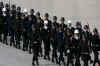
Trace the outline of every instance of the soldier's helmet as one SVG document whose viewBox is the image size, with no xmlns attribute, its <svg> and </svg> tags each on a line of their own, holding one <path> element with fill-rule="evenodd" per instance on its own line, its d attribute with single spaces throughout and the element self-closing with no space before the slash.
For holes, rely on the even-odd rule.
<svg viewBox="0 0 100 66">
<path fill-rule="evenodd" d="M 74 29 L 74 34 L 78 34 L 79 32 L 80 31 L 76 29 L 75 31 Z"/>
<path fill-rule="evenodd" d="M 14 3 L 11 7 L 11 8 L 16 9 L 16 5 Z"/>
<path fill-rule="evenodd" d="M 82 28 L 82 26 L 80 21 L 77 21 L 76 23 L 76 27 Z"/>
<path fill-rule="evenodd" d="M 45 17 L 49 17 L 49 14 L 47 13 L 45 13 Z"/>
<path fill-rule="evenodd" d="M 21 11 L 21 7 L 19 5 L 17 8 L 17 11 Z"/>
<path fill-rule="evenodd" d="M 84 25 L 84 29 L 89 29 L 89 26 L 88 25 Z"/>
<path fill-rule="evenodd" d="M 69 19 L 67 23 L 70 24 L 73 22 L 70 20 Z"/>
<path fill-rule="evenodd" d="M 6 8 L 9 8 L 10 6 L 7 2 L 5 5 Z"/>
<path fill-rule="evenodd" d="M 32 14 L 34 14 L 35 10 L 34 12 L 34 9 L 31 9 L 30 12 Z"/>
<path fill-rule="evenodd" d="M 4 12 L 8 11 L 7 10 L 5 7 L 1 10 Z"/>
<path fill-rule="evenodd" d="M 57 20 L 57 16 L 53 16 L 53 20 Z"/>
</svg>

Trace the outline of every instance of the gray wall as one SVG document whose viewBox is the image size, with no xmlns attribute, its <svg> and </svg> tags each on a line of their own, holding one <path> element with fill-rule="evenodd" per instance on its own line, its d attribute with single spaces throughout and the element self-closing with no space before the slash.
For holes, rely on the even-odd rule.
<svg viewBox="0 0 100 66">
<path fill-rule="evenodd" d="M 51 17 L 50 17 L 51 19 L 53 15 L 57 15 L 59 19 L 61 16 L 67 17 L 66 18 L 66 22 L 69 18 L 70 19 L 73 21 L 74 24 L 76 22 L 74 21 L 81 20 L 83 24 L 86 24 L 88 21 L 91 27 L 92 28 L 96 26 L 98 28 L 100 28 L 99 25 L 100 27 L 100 22 L 99 24 L 100 18 L 100 7 L 99 9 L 100 4 L 100 0 L 12 0 L 12 3 L 14 3 L 18 5 L 21 5 L 23 9 L 24 8 L 33 8 L 37 11 L 40 11 L 42 15 L 42 17 L 45 12 L 49 12 Z"/>
</svg>

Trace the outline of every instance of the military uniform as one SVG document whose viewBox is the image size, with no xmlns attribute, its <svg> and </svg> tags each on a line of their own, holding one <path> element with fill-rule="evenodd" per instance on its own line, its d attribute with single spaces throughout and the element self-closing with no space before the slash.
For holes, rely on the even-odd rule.
<svg viewBox="0 0 100 66">
<path fill-rule="evenodd" d="M 15 25 L 15 18 L 12 12 L 11 11 L 12 16 L 9 16 L 7 19 L 8 28 L 8 32 L 9 32 L 11 37 L 10 40 L 10 45 L 11 47 L 13 43 L 14 48 L 15 46 L 14 35 L 15 27 L 16 23 Z"/>
<path fill-rule="evenodd" d="M 93 66 L 95 66 L 95 65 L 97 62 L 100 66 L 100 62 L 98 56 L 99 56 L 99 52 L 97 51 L 100 51 L 100 47 L 99 43 L 100 45 L 100 40 L 97 30 L 95 28 L 96 35 L 95 33 L 92 37 L 92 47 L 94 54 L 94 61 Z"/>
<path fill-rule="evenodd" d="M 58 63 L 57 48 L 57 34 L 59 26 L 60 25 L 56 22 L 54 22 L 53 24 L 52 22 L 52 26 L 51 37 L 52 35 L 51 39 L 52 37 L 51 41 L 53 49 L 52 53 L 53 51 L 52 56 L 52 61 L 53 63 L 55 59 L 56 63 Z"/>
<path fill-rule="evenodd" d="M 90 50 L 91 46 L 91 42 L 90 44 L 91 40 L 91 33 L 87 31 L 84 31 L 83 36 L 82 34 L 81 46 L 80 44 L 81 48 L 81 56 L 84 63 L 84 66 L 88 66 L 88 61 L 89 61 L 91 57 L 90 56 L 91 48 Z"/>
<path fill-rule="evenodd" d="M 45 24 L 44 23 L 43 30 L 43 37 L 44 47 L 44 51 L 45 49 L 44 54 L 45 54 L 44 59 L 46 59 L 50 60 L 50 55 L 49 57 L 50 49 L 50 43 L 51 31 L 51 21 L 49 20 L 45 20 L 49 23 Z M 44 22 L 45 22 L 45 21 L 44 20 Z"/>
<path fill-rule="evenodd" d="M 22 38 L 20 37 L 22 37 L 23 29 L 23 23 L 20 18 L 22 16 L 19 17 L 17 14 L 16 18 L 16 22 L 15 20 L 16 24 L 15 27 L 16 25 L 15 30 L 15 34 L 16 44 L 16 48 L 20 49 L 21 47 L 20 46 L 20 42 Z"/>
<path fill-rule="evenodd" d="M 35 66 L 35 61 L 38 66 L 39 64 L 38 58 L 39 54 L 39 47 L 41 46 L 41 42 L 39 32 L 36 30 L 34 34 L 32 36 L 34 37 L 32 41 L 33 56 L 32 65 Z"/>
<path fill-rule="evenodd" d="M 24 37 L 23 40 L 24 38 L 23 50 L 28 51 L 29 43 L 31 37 L 32 29 L 32 24 L 33 24 L 32 20 L 29 20 L 29 16 L 28 18 L 25 18 L 24 23 L 24 29 L 25 29 L 24 33 Z"/>
</svg>

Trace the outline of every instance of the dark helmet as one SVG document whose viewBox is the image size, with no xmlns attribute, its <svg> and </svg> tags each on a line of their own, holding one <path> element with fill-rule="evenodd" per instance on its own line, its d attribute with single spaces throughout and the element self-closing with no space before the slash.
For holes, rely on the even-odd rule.
<svg viewBox="0 0 100 66">
<path fill-rule="evenodd" d="M 84 29 L 89 29 L 89 26 L 88 25 L 84 25 Z"/>
<path fill-rule="evenodd" d="M 19 10 L 20 12 L 21 8 L 20 5 L 19 7 L 18 5 L 17 10 Z"/>
<path fill-rule="evenodd" d="M 77 28 L 79 25 L 80 29 L 82 26 L 80 21 L 77 21 L 76 24 Z"/>
<path fill-rule="evenodd" d="M 34 9 L 31 9 L 30 12 L 33 13 L 35 12 Z"/>
<path fill-rule="evenodd" d="M 47 13 L 45 13 L 45 17 L 49 17 L 49 14 Z"/>
<path fill-rule="evenodd" d="M 13 4 L 11 7 L 12 8 L 16 8 L 16 5 Z"/>
<path fill-rule="evenodd" d="M 65 18 L 63 17 L 61 17 L 61 21 L 65 21 Z"/>
<path fill-rule="evenodd" d="M 10 6 L 7 2 L 5 5 L 6 8 L 10 7 Z"/>
<path fill-rule="evenodd" d="M 57 16 L 53 16 L 53 20 L 57 20 Z"/>
</svg>

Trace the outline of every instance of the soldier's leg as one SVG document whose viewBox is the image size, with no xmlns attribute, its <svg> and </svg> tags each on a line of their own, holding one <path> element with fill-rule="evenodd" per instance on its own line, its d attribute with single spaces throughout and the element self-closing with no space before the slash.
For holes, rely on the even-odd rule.
<svg viewBox="0 0 100 66">
<path fill-rule="evenodd" d="M 69 66 L 70 63 L 72 65 L 70 66 L 74 66 L 73 59 L 73 55 L 74 54 L 70 53 L 67 55 L 67 66 Z"/>
<path fill-rule="evenodd" d="M 30 40 L 29 47 L 29 54 L 32 54 L 32 50 L 31 52 L 32 48 L 32 40 Z"/>
<path fill-rule="evenodd" d="M 90 55 L 84 54 L 82 56 L 83 63 L 84 61 L 84 66 L 88 66 L 89 56 Z"/>
<path fill-rule="evenodd" d="M 76 54 L 76 59 L 75 66 L 80 66 L 81 65 L 80 62 L 80 55 L 78 51 Z"/>
<path fill-rule="evenodd" d="M 97 63 L 100 65 L 99 57 L 97 56 L 99 56 L 99 52 L 98 51 L 94 51 L 94 61 L 93 66 L 95 66 L 96 62 Z"/>
<path fill-rule="evenodd" d="M 4 32 L 4 35 L 3 42 L 7 44 L 5 45 L 8 45 L 7 40 L 7 38 L 8 32 Z"/>
<path fill-rule="evenodd" d="M 12 46 L 15 47 L 14 35 L 14 31 L 11 31 L 11 40 L 10 38 L 11 42 L 10 45 L 14 45 Z"/>
<path fill-rule="evenodd" d="M 63 48 L 61 48 L 60 51 L 59 62 L 58 62 L 60 66 L 61 60 L 65 66 L 65 61 L 63 55 L 63 51 L 64 53 Z"/>
<path fill-rule="evenodd" d="M 49 61 L 50 59 L 50 40 L 48 40 L 46 41 L 47 47 L 47 51 L 46 54 Z"/>
<path fill-rule="evenodd" d="M 47 49 L 46 44 L 47 46 L 46 41 L 46 39 L 44 37 L 43 41 L 44 45 L 44 59 L 47 59 L 46 56 Z"/>
<path fill-rule="evenodd" d="M 26 41 L 26 35 L 27 34 L 23 33 L 23 51 L 25 51 L 25 47 Z"/>
<path fill-rule="evenodd" d="M 37 46 L 36 51 L 37 49 L 35 56 L 36 54 L 36 64 L 39 65 L 38 57 L 39 55 L 39 46 Z"/>
</svg>

